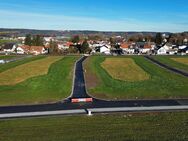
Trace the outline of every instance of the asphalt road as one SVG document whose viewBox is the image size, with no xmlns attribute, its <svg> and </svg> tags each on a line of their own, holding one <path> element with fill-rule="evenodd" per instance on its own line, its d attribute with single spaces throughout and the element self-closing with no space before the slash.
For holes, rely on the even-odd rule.
<svg viewBox="0 0 188 141">
<path fill-rule="evenodd" d="M 73 91 L 71 97 L 74 98 L 89 98 L 89 96 L 86 91 L 86 89 L 84 77 L 82 62 L 88 57 L 85 56 L 83 57 L 79 60 L 77 62 L 75 65 L 75 69 L 74 84 Z"/>
<path fill-rule="evenodd" d="M 183 71 L 172 67 L 162 63 L 149 56 L 146 56 L 144 57 L 156 64 L 166 69 L 178 74 L 182 75 L 186 77 L 188 77 L 188 72 Z"/>
<path fill-rule="evenodd" d="M 64 113 L 70 113 L 72 112 L 67 112 L 67 110 L 81 110 L 86 109 L 84 110 L 91 109 L 103 109 L 108 108 L 112 109 L 116 108 L 120 110 L 121 111 L 120 109 L 130 108 L 137 109 L 145 107 L 146 109 L 150 108 L 152 112 L 152 107 L 168 107 L 170 106 L 175 107 L 176 111 L 178 106 L 179 107 L 185 106 L 188 107 L 188 99 L 182 99 L 152 100 L 135 100 L 115 101 L 107 101 L 93 98 L 93 102 L 83 103 L 71 103 L 71 99 L 74 98 L 92 98 L 87 92 L 86 90 L 84 76 L 82 64 L 83 62 L 87 57 L 83 57 L 75 63 L 75 74 L 74 78 L 73 83 L 74 84 L 72 93 L 70 97 L 70 98 L 64 100 L 56 103 L 50 104 L 32 105 L 14 106 L 10 106 L 0 107 L 0 115 L 5 114 L 16 114 L 25 115 L 20 113 L 29 113 L 33 112 L 34 115 L 39 112 L 45 112 L 44 115 L 47 115 L 48 112 L 53 113 L 55 113 L 52 111 L 60 111 L 65 110 L 66 112 Z M 111 112 L 115 112 L 115 110 L 106 110 L 106 112 L 111 111 Z M 58 114 L 59 114 L 64 112 L 54 112 Z M 30 114 L 25 114 L 28 116 Z"/>
</svg>

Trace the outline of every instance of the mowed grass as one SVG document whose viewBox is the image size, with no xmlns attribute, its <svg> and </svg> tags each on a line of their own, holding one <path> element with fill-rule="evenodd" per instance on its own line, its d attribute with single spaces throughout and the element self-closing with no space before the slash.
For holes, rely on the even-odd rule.
<svg viewBox="0 0 188 141">
<path fill-rule="evenodd" d="M 188 72 L 188 62 L 187 64 L 188 60 L 188 56 L 153 56 L 154 58 L 155 59 L 161 62 L 170 66 L 181 70 L 186 71 Z"/>
<path fill-rule="evenodd" d="M 170 58 L 173 60 L 177 62 L 182 63 L 188 66 L 188 57 L 186 58 Z"/>
<path fill-rule="evenodd" d="M 22 82 L 27 79 L 33 77 L 41 75 L 43 75 L 47 74 L 49 68 L 51 64 L 59 60 L 60 59 L 62 59 L 62 57 L 56 56 L 51 56 L 43 59 L 37 60 L 21 65 L 18 66 L 7 70 L 1 73 L 0 74 L 0 85 L 14 85 L 18 83 Z"/>
<path fill-rule="evenodd" d="M 171 113 L 149 114 L 127 114 L 105 115 L 99 115 L 91 117 L 84 116 L 66 117 L 51 117 L 28 119 L 6 120 L 1 120 L 0 123 L 1 130 L 0 133 L 0 140 L 5 141 L 134 141 L 170 141 L 188 141 L 188 123 L 187 119 L 188 115 L 188 112 L 183 112 L 181 113 Z"/>
<path fill-rule="evenodd" d="M 89 94 L 95 97 L 103 99 L 117 100 L 128 99 L 155 99 L 178 98 L 188 98 L 188 79 L 185 77 L 171 72 L 156 65 L 142 56 L 137 56 L 117 57 L 120 58 L 130 58 L 134 60 L 136 64 L 144 70 L 150 77 L 150 79 L 142 81 L 133 81 L 135 82 L 123 81 L 114 79 L 102 68 L 100 64 L 104 62 L 106 58 L 118 58 L 116 57 L 94 56 L 88 58 L 84 64 L 86 80 L 87 83 L 96 81 L 95 85 L 92 86 L 94 87 L 87 87 Z M 87 75 L 90 75 L 95 76 L 95 79 L 88 79 Z M 112 66 L 115 64 L 111 64 Z"/>
<path fill-rule="evenodd" d="M 7 55 L 9 56 L 1 55 L 0 56 L 0 60 L 3 59 L 9 59 L 18 57 L 19 56 Z"/>
<path fill-rule="evenodd" d="M 73 70 L 75 61 L 80 57 L 72 56 L 68 56 L 70 57 L 65 57 L 62 59 L 53 63 L 50 67 L 47 74 L 45 75 L 33 77 L 26 80 L 25 81 L 12 86 L 0 86 L 0 104 L 1 106 L 8 105 L 13 105 L 32 104 L 47 103 L 52 102 L 56 102 L 61 100 L 69 96 L 71 92 L 72 84 Z"/>
<path fill-rule="evenodd" d="M 29 62 L 41 59 L 47 57 L 45 56 L 34 56 L 36 57 L 27 58 L 20 60 L 19 60 L 5 64 L 1 64 L 0 67 L 0 73 L 7 70 L 15 67 Z"/>
<path fill-rule="evenodd" d="M 103 61 L 101 65 L 112 77 L 112 78 L 125 81 L 140 81 L 149 79 L 150 77 L 144 70 L 137 65 L 136 64 L 133 59 L 129 58 L 106 58 L 104 62 Z"/>
</svg>

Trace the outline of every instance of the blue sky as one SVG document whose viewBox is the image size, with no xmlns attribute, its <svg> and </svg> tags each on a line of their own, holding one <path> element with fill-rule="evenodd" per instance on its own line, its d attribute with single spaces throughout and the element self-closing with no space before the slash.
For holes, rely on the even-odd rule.
<svg viewBox="0 0 188 141">
<path fill-rule="evenodd" d="M 65 30 L 88 30 L 111 31 L 158 31 L 165 32 L 163 31 L 177 32 L 188 31 L 188 0 L 0 0 L 0 28 L 19 28 L 42 29 Z"/>
</svg>

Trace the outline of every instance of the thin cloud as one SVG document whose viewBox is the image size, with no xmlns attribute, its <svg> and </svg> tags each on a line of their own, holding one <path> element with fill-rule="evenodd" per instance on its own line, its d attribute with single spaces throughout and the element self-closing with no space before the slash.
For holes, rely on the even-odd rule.
<svg viewBox="0 0 188 141">
<path fill-rule="evenodd" d="M 188 26 L 186 25 L 170 23 L 162 22 L 157 23 L 151 22 L 147 22 L 130 18 L 131 19 L 127 18 L 119 20 L 106 20 L 97 18 L 83 17 L 79 17 L 60 15 L 41 14 L 35 13 L 26 13 L 18 12 L 14 11 L 0 10 L 0 20 L 1 18 L 0 27 L 1 27 L 7 28 L 5 27 L 18 28 L 24 28 L 43 29 L 64 30 L 89 30 L 110 31 L 159 31 L 163 32 L 165 31 L 176 32 L 180 32 L 185 30 L 183 29 L 188 29 Z"/>
</svg>

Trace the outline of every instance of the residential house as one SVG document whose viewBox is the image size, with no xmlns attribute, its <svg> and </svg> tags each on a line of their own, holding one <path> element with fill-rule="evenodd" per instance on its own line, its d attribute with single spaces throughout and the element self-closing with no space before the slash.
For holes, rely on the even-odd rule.
<svg viewBox="0 0 188 141">
<path fill-rule="evenodd" d="M 29 52 L 30 53 L 34 55 L 46 54 L 48 51 L 42 46 L 31 46 Z"/>
<path fill-rule="evenodd" d="M 156 46 L 155 43 L 145 43 L 143 47 L 144 48 L 139 48 L 141 54 L 148 54 L 153 52 Z"/>
<path fill-rule="evenodd" d="M 107 55 L 111 54 L 110 50 L 110 46 L 106 45 L 104 45 L 100 47 L 100 53 L 107 54 Z"/>
<path fill-rule="evenodd" d="M 172 45 L 170 44 L 165 44 L 165 45 L 161 47 L 157 50 L 157 54 L 160 55 L 167 55 L 169 50 L 172 49 Z"/>
<path fill-rule="evenodd" d="M 150 53 L 152 48 L 151 44 L 147 43 L 146 43 L 143 48 L 140 49 L 140 53 L 143 54 L 149 54 Z"/>
<path fill-rule="evenodd" d="M 30 46 L 26 45 L 20 45 L 22 46 L 18 46 L 16 50 L 17 50 L 17 54 L 29 54 L 30 50 Z"/>
<path fill-rule="evenodd" d="M 111 46 L 109 44 L 95 43 L 91 45 L 91 43 L 89 46 L 92 50 L 91 54 L 92 53 L 97 53 L 108 54 L 106 55 L 111 54 L 111 52 L 111 50 L 110 52 Z"/>
<path fill-rule="evenodd" d="M 18 37 L 17 39 L 22 43 L 24 44 L 25 42 L 25 38 L 27 37 Z"/>
<path fill-rule="evenodd" d="M 177 51 L 183 55 L 186 54 L 188 54 L 188 46 L 186 45 L 182 45 L 184 46 L 179 46 L 179 51 Z"/>
<path fill-rule="evenodd" d="M 15 43 L 7 43 L 3 46 L 2 47 L 3 52 L 7 54 L 10 53 L 15 53 L 17 46 L 17 44 Z"/>
<path fill-rule="evenodd" d="M 135 52 L 135 43 L 131 42 L 125 42 L 121 44 L 120 47 L 123 51 L 124 54 L 134 54 Z"/>
<path fill-rule="evenodd" d="M 65 43 L 58 43 L 58 48 L 61 50 L 65 50 L 70 49 L 68 48 L 74 44 L 71 42 L 67 42 Z"/>
</svg>

